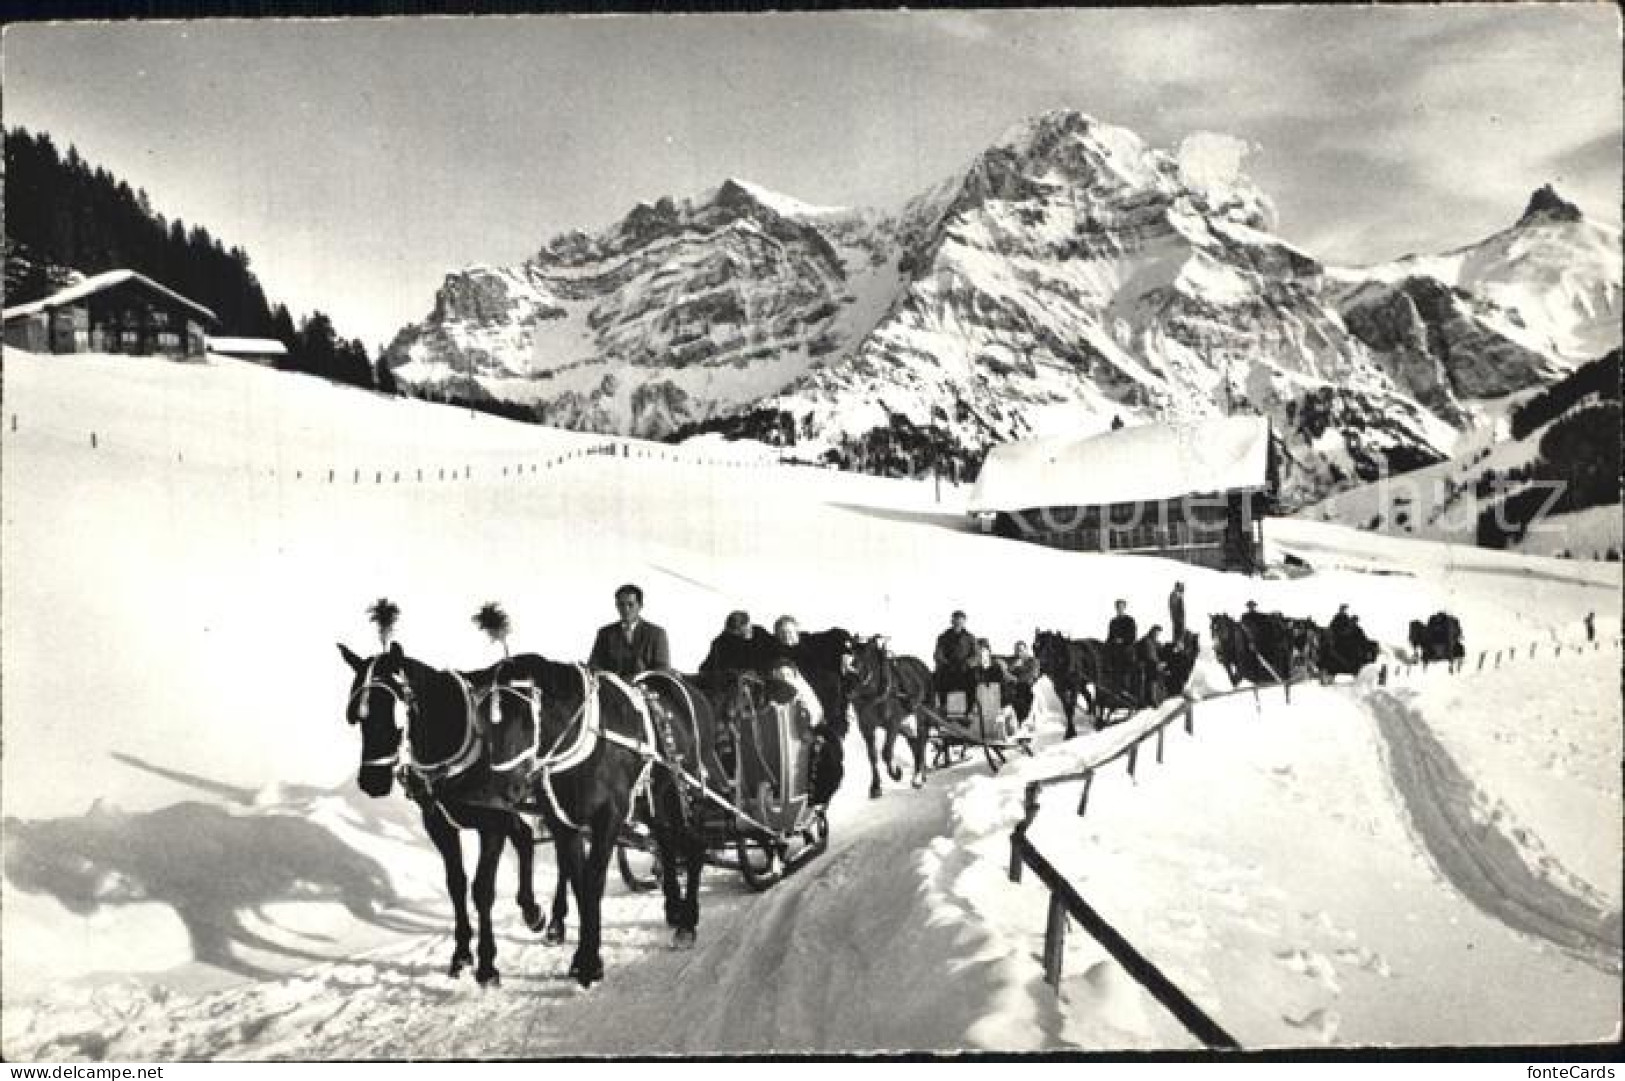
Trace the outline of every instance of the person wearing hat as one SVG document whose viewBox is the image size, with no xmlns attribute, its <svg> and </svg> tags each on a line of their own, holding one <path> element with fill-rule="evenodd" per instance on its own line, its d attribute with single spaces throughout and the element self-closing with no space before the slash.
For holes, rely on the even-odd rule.
<svg viewBox="0 0 1625 1081">
<path fill-rule="evenodd" d="M 1186 612 L 1185 611 L 1184 582 L 1176 581 L 1168 599 L 1168 606 L 1170 618 L 1172 641 L 1178 642 L 1184 637 Z"/>
<path fill-rule="evenodd" d="M 946 695 L 953 691 L 971 692 L 974 688 L 972 669 L 977 656 L 977 639 L 966 627 L 966 613 L 960 609 L 952 613 L 950 627 L 939 635 L 934 652 L 935 680 L 939 708 L 946 709 Z"/>
</svg>

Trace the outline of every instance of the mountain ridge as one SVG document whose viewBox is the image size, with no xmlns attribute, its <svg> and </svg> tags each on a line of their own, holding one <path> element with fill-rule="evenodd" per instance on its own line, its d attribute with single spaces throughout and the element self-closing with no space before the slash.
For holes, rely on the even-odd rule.
<svg viewBox="0 0 1625 1081">
<path fill-rule="evenodd" d="M 1287 502 L 1305 502 L 1385 469 L 1442 460 L 1475 416 L 1475 402 L 1557 379 L 1619 308 L 1617 254 L 1610 265 L 1583 218 L 1550 187 L 1535 193 L 1521 221 L 1477 246 L 1372 268 L 1333 268 L 1273 234 L 1274 204 L 1243 170 L 1249 144 L 1217 133 L 1193 133 L 1169 151 L 1150 146 L 1134 132 L 1064 109 L 1018 122 L 956 173 L 892 211 L 812 205 L 736 177 L 690 198 L 647 201 L 597 233 L 560 233 L 517 268 L 474 268 L 447 276 L 428 319 L 402 329 L 384 355 L 401 380 L 429 390 L 460 372 L 497 397 L 528 404 L 547 424 L 670 438 L 706 431 L 797 444 L 800 453 L 850 464 L 936 456 L 970 468 L 989 444 L 1055 429 L 1102 430 L 1116 417 L 1169 420 L 1241 408 L 1270 415 L 1290 466 L 1282 481 Z M 1591 260 L 1578 277 L 1563 273 L 1561 251 L 1574 242 Z M 1566 303 L 1590 322 L 1577 333 L 1562 321 Z"/>
</svg>

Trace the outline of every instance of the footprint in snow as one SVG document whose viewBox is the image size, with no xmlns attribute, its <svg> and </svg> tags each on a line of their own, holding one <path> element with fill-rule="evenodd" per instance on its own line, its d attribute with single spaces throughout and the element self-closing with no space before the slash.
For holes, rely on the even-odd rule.
<svg viewBox="0 0 1625 1081">
<path fill-rule="evenodd" d="M 1330 1044 L 1335 1042 L 1341 1019 L 1337 1012 L 1323 1007 L 1309 1012 L 1301 1017 L 1283 1014 L 1282 1019 L 1292 1028 L 1307 1032 L 1323 1043 Z"/>
</svg>

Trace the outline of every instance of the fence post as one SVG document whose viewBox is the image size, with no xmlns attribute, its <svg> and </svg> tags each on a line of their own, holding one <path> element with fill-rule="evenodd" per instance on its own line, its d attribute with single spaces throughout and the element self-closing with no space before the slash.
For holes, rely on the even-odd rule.
<svg viewBox="0 0 1625 1081">
<path fill-rule="evenodd" d="M 1535 655 L 1538 643 L 1531 643 L 1528 656 L 1532 659 Z"/>
<path fill-rule="evenodd" d="M 92 449 L 96 449 L 98 446 L 97 436 L 95 432 L 90 432 L 90 445 Z"/>
<path fill-rule="evenodd" d="M 1477 667 L 1477 671 L 1483 671 L 1486 655 L 1485 651 L 1481 651 Z"/>
<path fill-rule="evenodd" d="M 1383 687 L 1387 685 L 1388 679 L 1388 666 L 1384 664 L 1379 667 L 1378 678 L 1378 683 L 1379 687 Z"/>
<path fill-rule="evenodd" d="M 1045 979 L 1052 987 L 1059 988 L 1061 978 L 1068 918 L 1062 897 L 1051 890 L 1044 944 L 1044 959 Z"/>
<path fill-rule="evenodd" d="M 1021 852 L 1021 844 L 1025 838 L 1025 830 L 1018 830 L 1013 832 L 1010 839 L 1011 853 L 1008 871 L 1008 877 L 1012 883 L 1020 883 L 1022 879 L 1023 863 Z"/>
<path fill-rule="evenodd" d="M 1094 773 L 1091 769 L 1084 775 L 1084 782 L 1076 814 L 1081 818 L 1086 814 Z"/>
<path fill-rule="evenodd" d="M 1194 735 L 1194 725 L 1195 705 L 1194 701 L 1185 703 L 1183 708 L 1184 712 L 1183 720 L 1185 729 L 1188 735 Z"/>
<path fill-rule="evenodd" d="M 1163 763 L 1163 751 L 1165 726 L 1159 726 L 1157 730 L 1156 751 L 1156 761 L 1159 765 Z"/>
<path fill-rule="evenodd" d="M 1139 744 L 1140 743 L 1136 742 L 1130 745 L 1127 757 L 1127 771 L 1132 780 L 1135 776 Z"/>
</svg>

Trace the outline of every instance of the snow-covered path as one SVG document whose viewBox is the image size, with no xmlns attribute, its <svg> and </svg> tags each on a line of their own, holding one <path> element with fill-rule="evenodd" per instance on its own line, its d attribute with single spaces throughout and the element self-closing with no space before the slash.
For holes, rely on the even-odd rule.
<svg viewBox="0 0 1625 1081">
<path fill-rule="evenodd" d="M 1446 880 L 1483 911 L 1516 930 L 1549 941 L 1607 973 L 1619 974 L 1622 943 L 1620 912 L 1608 910 L 1606 901 L 1590 888 L 1566 875 L 1572 886 L 1535 875 L 1481 793 L 1415 711 L 1390 694 L 1378 692 L 1369 699 L 1383 739 L 1389 771 L 1423 845 Z M 1562 871 L 1547 860 L 1544 870 L 1549 874 Z"/>
<path fill-rule="evenodd" d="M 925 918 L 920 904 L 919 854 L 948 828 L 945 788 L 890 789 L 881 801 L 863 799 L 860 786 L 847 785 L 833 810 L 830 849 L 764 894 L 751 894 L 734 872 L 710 868 L 705 875 L 699 943 L 692 951 L 670 948 L 659 894 L 629 894 L 612 875 L 605 919 L 607 983 L 586 992 L 566 977 L 569 949 L 550 948 L 522 927 L 503 885 L 498 899 L 500 988 L 484 990 L 442 974 L 452 949 L 448 904 L 437 897 L 391 913 L 392 940 L 340 960 L 306 964 L 282 976 L 264 977 L 200 995 L 175 994 L 130 980 L 86 990 L 77 1007 L 12 1011 L 7 1053 L 26 1059 L 69 1055 L 116 1060 L 227 1058 L 479 1058 L 625 1054 L 686 1055 L 809 1051 L 958 1050 L 968 1046 L 966 1034 L 987 1009 L 997 983 L 960 964 L 963 928 Z M 549 890 L 554 880 L 550 855 L 538 858 L 538 890 Z M 862 754 L 854 737 L 848 756 Z"/>
</svg>

